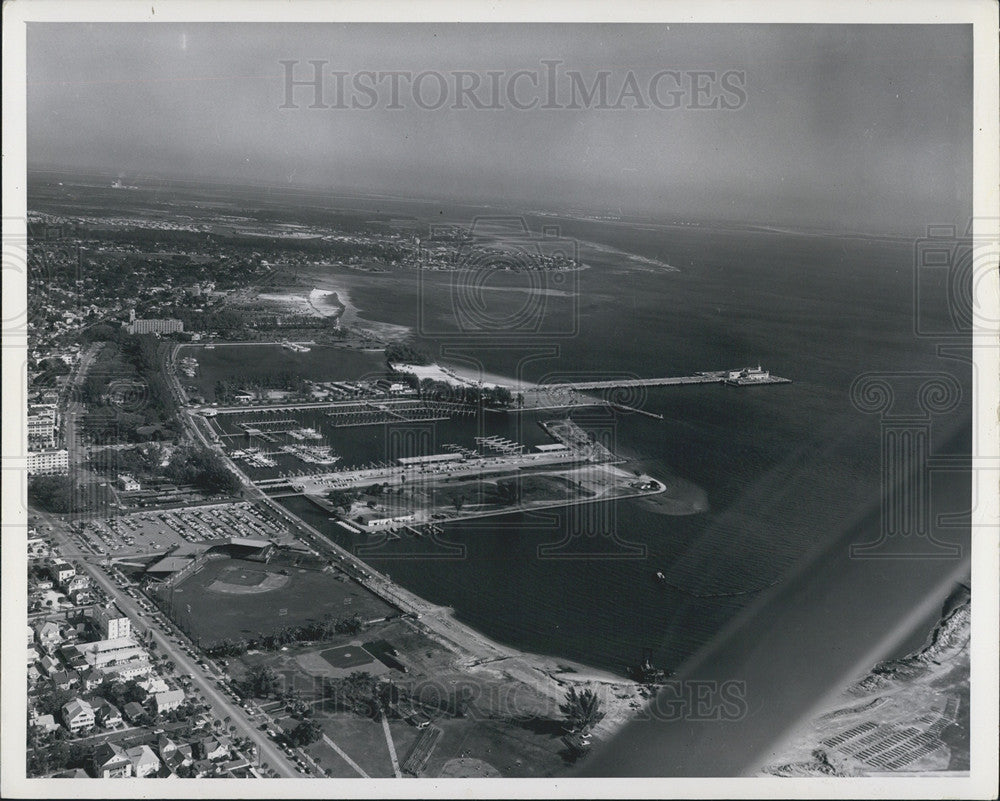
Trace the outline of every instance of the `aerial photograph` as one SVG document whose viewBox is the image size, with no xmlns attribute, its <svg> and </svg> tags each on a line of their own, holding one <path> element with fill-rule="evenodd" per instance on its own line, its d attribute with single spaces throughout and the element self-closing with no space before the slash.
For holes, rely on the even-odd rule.
<svg viewBox="0 0 1000 801">
<path fill-rule="evenodd" d="M 24 393 L 5 376 L 5 467 L 22 472 L 23 509 L 4 513 L 4 694 L 17 692 L 3 736 L 16 741 L 21 792 L 87 797 L 183 796 L 201 785 L 157 780 L 236 779 L 222 795 L 352 794 L 380 778 L 394 796 L 520 780 L 574 794 L 611 792 L 597 780 L 755 779 L 780 798 L 805 794 L 803 780 L 922 778 L 924 791 L 975 777 L 976 731 L 994 737 L 996 678 L 972 683 L 973 579 L 996 559 L 975 560 L 973 545 L 992 536 L 972 461 L 996 450 L 976 422 L 981 277 L 996 263 L 995 227 L 974 209 L 974 30 L 971 24 L 592 22 L 186 21 L 159 4 L 89 21 L 24 21 L 24 219 L 17 235 L 5 210 L 4 241 L 27 288 L 25 309 L 4 315 L 4 353 L 18 354 Z M 975 597 L 994 607 L 995 588 L 978 582 Z M 11 421 L 21 419 L 24 434 L 8 448 Z"/>
</svg>

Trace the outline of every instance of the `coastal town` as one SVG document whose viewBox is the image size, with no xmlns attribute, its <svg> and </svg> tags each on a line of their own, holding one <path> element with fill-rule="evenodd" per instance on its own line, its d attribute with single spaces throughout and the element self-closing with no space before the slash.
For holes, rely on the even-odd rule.
<svg viewBox="0 0 1000 801">
<path fill-rule="evenodd" d="M 322 278 L 345 268 L 361 273 L 411 269 L 402 253 L 419 238 L 376 230 L 288 232 L 274 223 L 217 232 L 229 218 L 174 226 L 146 218 L 57 216 L 34 214 L 28 253 L 33 286 L 29 325 L 26 471 L 28 475 L 28 774 L 49 777 L 458 777 L 567 775 L 597 744 L 609 740 L 671 681 L 671 667 L 628 653 L 619 673 L 509 648 L 491 640 L 372 566 L 372 558 L 461 558 L 466 546 L 448 537 L 455 523 L 632 498 L 688 514 L 703 507 L 589 430 L 618 415 L 663 420 L 635 399 L 645 388 L 719 385 L 722 393 L 791 383 L 759 365 L 670 376 L 592 376 L 537 385 L 443 365 L 394 331 L 362 317 L 345 283 Z M 936 733 L 916 729 L 895 758 L 939 764 L 947 750 Z M 433 269 L 444 268 L 475 236 L 448 229 Z M 649 582 L 676 589 L 663 572 L 653 570 Z M 822 763 L 815 770 L 857 770 Z"/>
<path fill-rule="evenodd" d="M 396 797 L 830 796 L 997 797 L 996 417 L 998 254 L 996 140 L 997 4 L 971 2 L 893 13 L 889 3 L 730 4 L 484 4 L 224 3 L 59 3 L 4 4 L 3 677 L 0 797 L 212 797 Z"/>
<path fill-rule="evenodd" d="M 445 270 L 472 237 L 455 228 L 401 245 L 399 234 L 255 231 L 251 243 L 246 221 L 220 235 L 217 222 L 191 225 L 115 217 L 33 215 L 30 241 L 29 398 L 25 465 L 29 478 L 28 775 L 59 777 L 178 777 L 560 775 L 638 709 L 664 671 L 634 680 L 506 648 L 488 640 L 373 569 L 353 550 L 303 521 L 280 502 L 291 496 L 306 498 L 363 547 L 407 540 L 439 544 L 445 523 L 501 513 L 663 493 L 668 486 L 636 470 L 565 415 L 574 408 L 609 407 L 610 400 L 572 387 L 503 386 L 440 367 L 415 348 L 345 318 L 347 295 L 303 286 L 296 268 L 336 260 L 378 270 L 414 267 Z M 435 451 L 420 443 L 351 459 L 338 452 L 338 432 L 449 421 L 469 431 Z M 381 368 L 364 374 L 251 368 L 240 352 L 281 354 L 279 361 L 355 353 Z M 475 420 L 521 410 L 552 412 L 531 443 L 476 432 Z M 516 709 L 503 701 L 512 679 L 521 689 Z M 552 256 L 533 267 L 561 270 L 573 264 Z M 235 375 L 218 370 L 219 354 L 233 354 Z M 538 734 L 538 720 L 551 720 L 551 733 Z"/>
</svg>

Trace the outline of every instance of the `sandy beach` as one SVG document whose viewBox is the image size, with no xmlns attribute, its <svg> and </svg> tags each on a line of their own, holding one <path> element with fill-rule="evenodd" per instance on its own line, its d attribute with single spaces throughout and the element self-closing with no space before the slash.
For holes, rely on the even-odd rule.
<svg viewBox="0 0 1000 801">
<path fill-rule="evenodd" d="M 517 381 L 501 376 L 477 370 L 471 367 L 444 366 L 434 363 L 423 365 L 396 363 L 391 366 L 394 370 L 415 375 L 422 381 L 426 379 L 462 386 L 481 386 L 486 388 L 505 387 L 516 393 L 520 388 Z"/>
<path fill-rule="evenodd" d="M 496 642 L 455 619 L 453 611 L 445 607 L 431 607 L 432 611 L 422 615 L 414 625 L 426 635 L 455 652 L 455 666 L 467 674 L 520 683 L 550 700 L 554 708 L 563 701 L 570 686 L 576 686 L 578 690 L 589 689 L 601 698 L 605 716 L 592 732 L 596 740 L 608 740 L 639 711 L 647 699 L 647 692 L 642 685 L 609 672 L 586 666 L 571 660 L 515 650 Z"/>
<path fill-rule="evenodd" d="M 300 292 L 278 293 L 258 293 L 254 299 L 274 305 L 286 313 L 327 318 L 338 318 L 340 326 L 366 332 L 383 341 L 401 341 L 410 335 L 410 329 L 406 326 L 366 319 L 352 302 L 349 291 L 344 284 L 323 277 L 316 280 L 318 285 L 314 287 L 307 293 Z"/>
</svg>

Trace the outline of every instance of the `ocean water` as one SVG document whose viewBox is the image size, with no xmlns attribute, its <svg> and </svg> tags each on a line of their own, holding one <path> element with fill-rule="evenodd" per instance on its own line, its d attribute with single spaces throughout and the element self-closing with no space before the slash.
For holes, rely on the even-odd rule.
<svg viewBox="0 0 1000 801">
<path fill-rule="evenodd" d="M 880 418 L 854 407 L 851 384 L 862 373 L 949 374 L 962 394 L 954 410 L 929 417 L 932 453 L 968 453 L 971 428 L 971 374 L 968 362 L 937 356 L 934 342 L 914 335 L 915 326 L 942 311 L 913 308 L 913 242 L 768 233 L 671 229 L 563 220 L 562 236 L 581 238 L 588 269 L 530 286 L 524 276 L 494 276 L 478 294 L 469 291 L 471 277 L 446 274 L 335 272 L 364 318 L 411 326 L 416 343 L 442 361 L 529 380 L 553 381 L 603 376 L 677 375 L 760 363 L 793 384 L 739 389 L 713 385 L 647 389 L 615 396 L 665 419 L 580 408 L 573 417 L 654 475 L 686 481 L 703 492 L 708 505 L 701 513 L 677 517 L 646 501 L 626 500 L 534 514 L 517 514 L 448 525 L 441 541 L 351 542 L 307 501 L 287 501 L 297 513 L 359 551 L 376 567 L 428 600 L 453 607 L 458 618 L 504 643 L 624 673 L 648 651 L 660 666 L 674 670 L 704 647 L 740 610 L 766 593 L 775 593 L 806 557 L 840 540 L 850 528 L 861 542 L 878 538 L 882 488 Z M 407 433 L 398 426 L 330 433 L 330 444 L 353 459 L 377 458 Z M 539 440 L 538 415 L 487 415 L 481 426 L 529 443 Z M 410 426 L 412 435 L 438 446 L 480 429 L 468 422 Z M 931 497 L 933 511 L 961 512 L 953 498 L 968 497 L 968 476 L 954 475 L 935 484 L 943 498 Z M 673 265 L 676 271 L 625 263 L 611 250 L 598 250 L 593 241 Z M 907 376 L 894 375 L 896 412 L 916 409 Z M 504 319 L 529 320 L 522 330 L 492 324 Z M 462 319 L 470 307 L 477 311 L 481 330 Z M 959 526 L 940 533 L 943 538 L 968 539 Z M 665 573 L 669 583 L 655 581 L 656 570 Z"/>
</svg>

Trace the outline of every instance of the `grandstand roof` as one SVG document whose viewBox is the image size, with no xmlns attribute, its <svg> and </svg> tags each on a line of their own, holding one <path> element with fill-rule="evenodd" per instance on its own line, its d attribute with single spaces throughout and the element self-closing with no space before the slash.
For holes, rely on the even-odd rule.
<svg viewBox="0 0 1000 801">
<path fill-rule="evenodd" d="M 167 556 L 149 566 L 146 571 L 148 573 L 152 572 L 157 573 L 170 573 L 179 571 L 191 563 L 193 557 Z"/>
<path fill-rule="evenodd" d="M 238 537 L 229 538 L 229 544 L 235 546 L 253 548 L 264 548 L 273 544 L 269 539 L 258 539 Z"/>
</svg>

